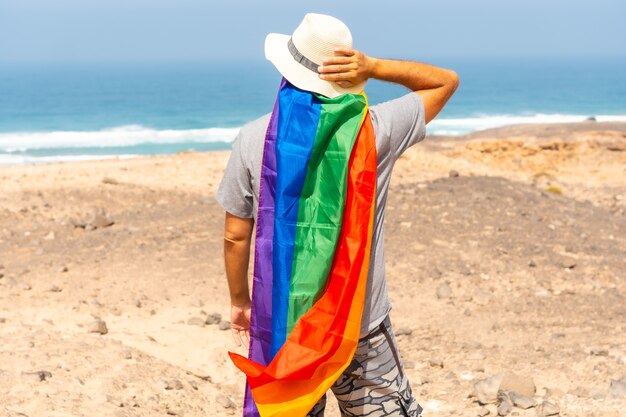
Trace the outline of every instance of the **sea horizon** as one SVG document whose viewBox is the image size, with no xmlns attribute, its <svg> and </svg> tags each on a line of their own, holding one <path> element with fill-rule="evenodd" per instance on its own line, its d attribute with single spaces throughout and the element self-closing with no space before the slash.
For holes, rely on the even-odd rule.
<svg viewBox="0 0 626 417">
<path fill-rule="evenodd" d="M 121 64 L 25 64 L 0 67 L 0 164 L 15 164 L 176 153 L 183 151 L 215 151 L 228 149 L 241 126 L 269 112 L 273 104 L 280 77 L 268 61 L 251 61 L 247 63 Z M 516 124 L 580 122 L 592 117 L 599 121 L 626 122 L 626 59 L 571 59 L 460 60 L 456 63 L 449 59 L 431 62 L 456 70 L 461 78 L 461 87 L 444 111 L 426 127 L 429 135 L 457 136 L 480 130 Z M 406 94 L 408 89 L 371 79 L 365 90 L 371 106 Z"/>
</svg>

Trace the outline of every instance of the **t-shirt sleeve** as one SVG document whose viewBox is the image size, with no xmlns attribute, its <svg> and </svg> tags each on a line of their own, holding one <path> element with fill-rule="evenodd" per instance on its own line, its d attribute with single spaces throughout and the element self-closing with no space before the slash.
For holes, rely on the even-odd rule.
<svg viewBox="0 0 626 417">
<path fill-rule="evenodd" d="M 425 123 L 424 105 L 421 96 L 415 92 L 411 92 L 401 97 L 373 106 L 372 110 L 375 114 L 376 119 L 378 126 L 378 135 L 383 135 L 380 139 L 388 141 L 389 150 L 394 159 L 399 158 L 401 154 L 410 147 L 424 138 L 426 134 Z"/>
<path fill-rule="evenodd" d="M 244 161 L 242 153 L 242 136 L 240 132 L 234 140 L 232 150 L 224 174 L 217 191 L 216 195 L 216 199 L 221 206 L 228 212 L 236 216 L 244 218 L 253 218 L 253 190 L 250 172 Z"/>
</svg>

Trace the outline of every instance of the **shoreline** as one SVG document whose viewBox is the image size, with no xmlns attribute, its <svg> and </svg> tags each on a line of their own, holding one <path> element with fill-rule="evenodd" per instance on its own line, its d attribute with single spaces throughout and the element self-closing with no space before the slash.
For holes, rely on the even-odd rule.
<svg viewBox="0 0 626 417">
<path fill-rule="evenodd" d="M 544 123 L 514 124 L 480 130 L 460 135 L 427 134 L 426 140 L 456 140 L 461 141 L 472 139 L 490 137 L 496 139 L 502 139 L 517 136 L 525 136 L 542 137 L 562 135 L 575 132 L 611 131 L 616 132 L 626 132 L 626 122 L 610 122 L 582 121 L 571 123 Z M 83 161 L 98 161 L 112 159 L 124 159 L 173 155 L 184 153 L 226 152 L 230 149 L 216 149 L 214 150 L 183 150 L 171 153 L 107 154 L 98 155 L 94 154 L 74 155 L 48 155 L 39 157 L 30 155 L 0 154 L 0 167 L 19 165 L 35 165 L 78 162 Z M 25 158 L 36 159 L 40 158 L 43 160 L 34 160 L 27 162 L 9 162 L 7 158 Z M 77 132 L 65 132 L 74 136 Z M 215 146 L 211 141 L 211 146 Z M 54 132 L 59 134 L 63 132 Z"/>
</svg>

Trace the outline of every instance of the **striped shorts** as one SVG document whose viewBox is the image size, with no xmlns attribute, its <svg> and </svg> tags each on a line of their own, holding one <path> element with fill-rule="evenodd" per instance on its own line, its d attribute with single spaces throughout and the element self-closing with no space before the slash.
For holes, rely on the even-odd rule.
<svg viewBox="0 0 626 417">
<path fill-rule="evenodd" d="M 403 365 L 399 356 L 395 337 L 392 330 L 388 315 L 381 325 L 365 336 L 360 339 L 353 361 L 333 385 L 331 389 L 338 402 L 342 417 L 355 417 L 359 416 L 378 417 L 422 417 L 422 408 L 414 398 L 406 375 L 403 370 Z M 325 394 L 307 415 L 307 417 L 323 417 L 326 403 Z"/>
</svg>

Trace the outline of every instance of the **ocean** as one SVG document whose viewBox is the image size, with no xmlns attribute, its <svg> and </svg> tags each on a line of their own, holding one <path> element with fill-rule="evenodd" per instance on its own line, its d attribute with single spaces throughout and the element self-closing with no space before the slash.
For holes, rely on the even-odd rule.
<svg viewBox="0 0 626 417">
<path fill-rule="evenodd" d="M 0 67 L 0 164 L 34 163 L 173 153 L 192 150 L 209 151 L 229 149 L 233 139 L 243 124 L 271 111 L 280 78 L 269 62 L 236 62 L 208 64 L 175 64 L 5 65 Z M 593 116 L 599 121 L 626 121 L 626 60 L 605 59 L 478 60 L 432 62 L 458 71 L 461 81 L 460 88 L 438 118 L 428 125 L 428 133 L 436 135 L 460 135 L 483 129 L 519 123 L 576 122 Z M 365 90 L 372 105 L 403 95 L 408 90 L 396 85 L 370 80 Z"/>
</svg>

